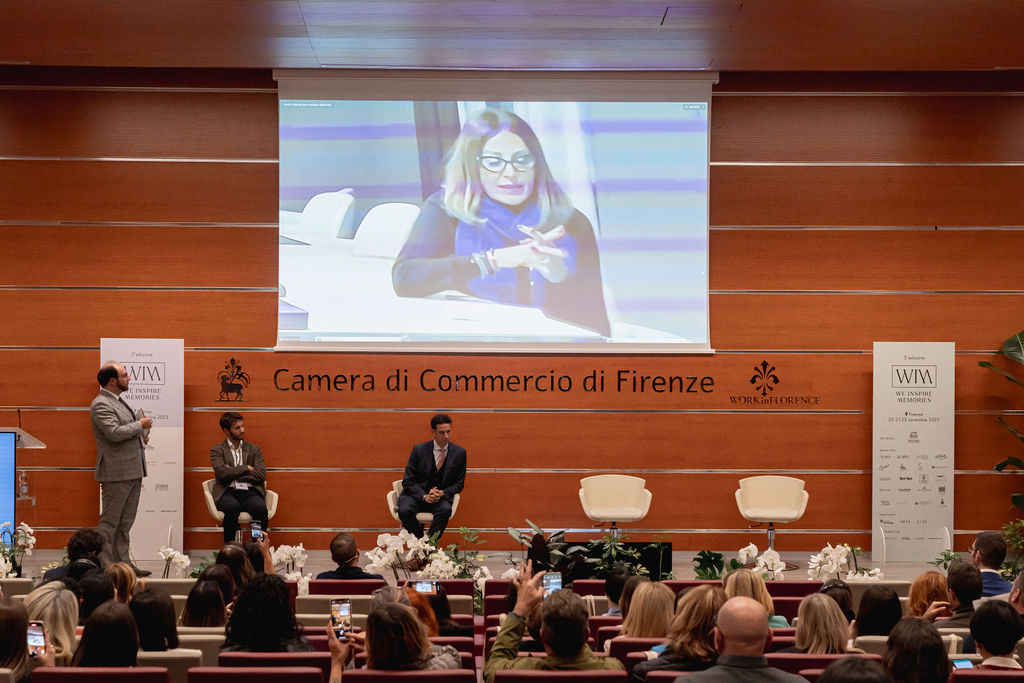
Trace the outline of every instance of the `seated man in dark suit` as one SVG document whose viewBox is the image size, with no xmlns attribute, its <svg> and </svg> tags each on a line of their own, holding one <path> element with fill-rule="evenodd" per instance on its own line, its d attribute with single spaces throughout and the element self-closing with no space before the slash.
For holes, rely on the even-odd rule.
<svg viewBox="0 0 1024 683">
<path fill-rule="evenodd" d="M 225 412 L 218 421 L 226 439 L 211 448 L 210 457 L 215 476 L 212 494 L 217 508 L 224 513 L 223 527 L 225 543 L 234 541 L 238 525 L 238 519 L 241 512 L 247 512 L 254 522 L 259 522 L 265 531 L 268 526 L 265 480 L 266 472 L 264 458 L 259 447 L 244 439 L 245 431 L 243 418 L 238 412 Z"/>
<path fill-rule="evenodd" d="M 353 537 L 348 532 L 340 532 L 332 540 L 330 547 L 332 560 L 338 565 L 337 569 L 325 571 L 317 575 L 315 579 L 332 579 L 336 580 L 359 579 L 376 579 L 385 580 L 381 574 L 369 574 L 358 566 L 360 553 Z"/>
<path fill-rule="evenodd" d="M 935 619 L 935 625 L 937 629 L 952 628 L 969 628 L 971 619 L 974 613 L 974 602 L 982 597 L 982 577 L 980 571 L 974 566 L 965 562 L 953 562 L 947 570 L 947 591 L 950 610 L 950 617 Z M 965 642 L 964 652 L 973 652 L 973 643 L 969 650 Z"/>
<path fill-rule="evenodd" d="M 983 598 L 1010 593 L 1012 586 L 1011 582 L 1003 578 L 999 572 L 1007 553 L 1006 543 L 1001 533 L 994 531 L 983 531 L 978 534 L 975 541 L 968 550 L 970 561 L 981 571 L 983 582 Z"/>
<path fill-rule="evenodd" d="M 428 511 L 434 514 L 428 533 L 429 538 L 439 537 L 446 527 L 452 511 L 452 500 L 464 487 L 467 455 L 465 449 L 449 441 L 453 422 L 446 413 L 432 416 L 430 424 L 434 439 L 414 445 L 408 461 L 403 478 L 403 489 L 398 501 L 398 514 L 404 528 L 419 538 L 423 536 L 423 528 L 416 518 L 417 512 Z"/>
</svg>

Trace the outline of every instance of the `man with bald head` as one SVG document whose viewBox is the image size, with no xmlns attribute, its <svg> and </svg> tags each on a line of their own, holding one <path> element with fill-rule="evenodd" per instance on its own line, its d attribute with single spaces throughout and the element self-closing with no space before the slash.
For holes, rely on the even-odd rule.
<svg viewBox="0 0 1024 683">
<path fill-rule="evenodd" d="M 801 683 L 805 681 L 803 677 L 768 666 L 764 652 L 771 639 L 767 611 L 761 603 L 746 597 L 734 597 L 726 602 L 718 613 L 714 634 L 715 646 L 719 653 L 717 664 L 703 671 L 687 674 L 676 679 L 677 683 L 689 683 L 693 681 L 767 681 Z"/>
</svg>

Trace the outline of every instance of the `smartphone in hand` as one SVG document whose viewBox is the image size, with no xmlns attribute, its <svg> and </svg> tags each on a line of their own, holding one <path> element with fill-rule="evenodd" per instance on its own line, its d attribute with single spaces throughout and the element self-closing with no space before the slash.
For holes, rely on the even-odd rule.
<svg viewBox="0 0 1024 683">
<path fill-rule="evenodd" d="M 352 631 L 351 622 L 351 600 L 347 598 L 336 598 L 331 600 L 331 622 L 337 637 L 341 640 L 346 640 L 348 633 Z"/>
<path fill-rule="evenodd" d="M 40 621 L 30 621 L 28 625 L 27 640 L 28 653 L 31 658 L 36 659 L 45 654 L 45 638 L 43 628 L 43 623 Z"/>
</svg>

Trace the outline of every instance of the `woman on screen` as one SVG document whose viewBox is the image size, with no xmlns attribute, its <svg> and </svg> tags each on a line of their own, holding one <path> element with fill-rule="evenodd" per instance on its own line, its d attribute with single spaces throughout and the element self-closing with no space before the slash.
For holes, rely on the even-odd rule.
<svg viewBox="0 0 1024 683">
<path fill-rule="evenodd" d="M 537 137 L 525 121 L 511 112 L 491 108 L 465 124 L 447 156 L 441 190 L 426 200 L 392 269 L 393 285 L 398 296 L 421 297 L 453 289 L 495 302 L 540 307 L 548 316 L 609 335 L 609 325 L 603 297 L 599 257 L 592 226 L 551 175 Z"/>
</svg>

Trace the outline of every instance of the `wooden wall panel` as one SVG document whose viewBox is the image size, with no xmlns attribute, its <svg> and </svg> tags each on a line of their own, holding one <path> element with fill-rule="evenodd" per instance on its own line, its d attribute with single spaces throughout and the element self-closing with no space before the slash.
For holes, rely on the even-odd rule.
<svg viewBox="0 0 1024 683">
<path fill-rule="evenodd" d="M 7 324 L 0 336 L 0 345 L 37 346 L 98 346 L 102 337 L 127 337 L 184 338 L 186 346 L 210 347 L 255 346 L 271 347 L 276 337 L 277 292 L 170 291 L 17 290 L 0 290 L 0 316 Z M 231 320 L 247 322 L 233 325 Z"/>
<path fill-rule="evenodd" d="M 10 260 L 0 276 L 0 285 L 17 285 L 23 287 L 104 287 L 113 284 L 106 264 L 123 257 L 124 251 L 135 245 L 158 257 L 147 259 L 145 268 L 126 268 L 117 273 L 116 285 L 122 287 L 143 286 L 225 288 L 277 287 L 276 264 L 278 249 L 278 233 L 276 227 L 230 227 L 79 225 L 10 225 L 0 227 L 0 253 L 18 254 L 18 258 Z M 159 255 L 174 255 L 160 259 Z"/>
<path fill-rule="evenodd" d="M 208 163 L 0 160 L 0 176 L 6 180 L 0 186 L 0 206 L 6 206 L 4 220 L 85 222 L 110 221 L 188 222 L 192 223 L 223 222 L 242 224 L 277 222 L 277 165 L 268 163 Z M 147 254 L 144 243 L 124 246 L 138 254 Z"/>
<path fill-rule="evenodd" d="M 709 243 L 710 283 L 711 290 L 835 290 L 956 291 L 1021 290 L 1021 266 L 1005 258 L 1005 252 L 1024 253 L 1024 231 L 994 230 L 779 230 L 711 230 Z M 880 268 L 879 264 L 898 261 L 898 268 Z M 755 281 L 751 277 L 752 272 L 759 273 Z"/>
<path fill-rule="evenodd" d="M 207 158 L 212 159 L 277 159 L 277 92 L 224 92 L 67 90 L 12 90 L 0 99 L 0 155 L 83 157 Z M 68 125 L 69 110 L 81 118 L 82 125 Z"/>
<path fill-rule="evenodd" d="M 952 226 L 991 227 L 1024 225 L 1024 196 L 1015 190 L 1024 184 L 1024 166 L 961 167 L 957 166 L 809 166 L 712 166 L 710 178 L 710 222 L 716 226 Z"/>
<path fill-rule="evenodd" d="M 966 95 L 881 93 L 856 97 L 821 94 L 798 96 L 748 95 L 714 96 L 711 121 L 711 161 L 716 162 L 854 162 L 987 163 L 1024 161 L 1024 101 L 1013 95 Z"/>
</svg>

